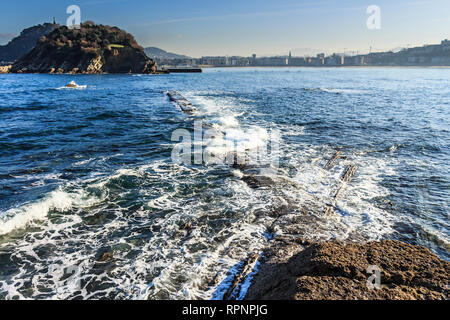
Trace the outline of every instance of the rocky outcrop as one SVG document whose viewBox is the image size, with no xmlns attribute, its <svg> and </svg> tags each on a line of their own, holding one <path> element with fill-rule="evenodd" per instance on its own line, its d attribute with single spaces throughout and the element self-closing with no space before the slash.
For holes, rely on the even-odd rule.
<svg viewBox="0 0 450 320">
<path fill-rule="evenodd" d="M 55 29 L 59 27 L 59 24 L 44 23 L 44 24 L 31 27 L 23 30 L 20 35 L 11 40 L 8 44 L 0 47 L 0 61 L 10 62 L 11 63 L 17 60 L 22 57 L 33 49 L 38 41 L 41 37 L 50 33 Z"/>
<path fill-rule="evenodd" d="M 333 242 L 311 243 L 304 241 L 296 241 L 278 239 L 265 253 L 265 259 L 246 296 L 246 300 L 324 300 L 383 299 L 394 300 L 427 299 L 449 299 L 450 263 L 439 258 L 428 249 L 396 241 L 371 242 L 363 244 Z M 377 266 L 380 271 L 380 278 L 381 288 L 375 288 L 369 289 L 367 282 L 371 274 L 366 272 L 369 266 Z M 369 283 L 374 283 L 371 278 Z"/>
<path fill-rule="evenodd" d="M 80 74 L 123 73 L 156 73 L 157 69 L 156 63 L 145 55 L 143 48 L 138 45 L 133 36 L 118 28 L 90 23 L 81 24 L 81 29 L 70 29 L 64 26 L 58 28 L 48 35 L 41 38 L 34 49 L 14 64 L 11 71 L 15 73 L 63 73 Z"/>
</svg>

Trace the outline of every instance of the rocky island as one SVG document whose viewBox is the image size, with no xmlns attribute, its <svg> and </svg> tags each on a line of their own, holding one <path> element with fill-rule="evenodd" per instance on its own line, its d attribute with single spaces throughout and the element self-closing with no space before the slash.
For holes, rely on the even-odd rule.
<svg viewBox="0 0 450 320">
<path fill-rule="evenodd" d="M 114 73 L 136 73 L 151 74 L 157 72 L 157 65 L 153 60 L 147 57 L 143 49 L 136 41 L 132 35 L 118 28 L 86 22 L 78 29 L 70 29 L 65 26 L 61 26 L 45 36 L 41 37 L 34 48 L 27 54 L 15 62 L 11 68 L 11 73 L 50 73 L 91 74 Z"/>
</svg>

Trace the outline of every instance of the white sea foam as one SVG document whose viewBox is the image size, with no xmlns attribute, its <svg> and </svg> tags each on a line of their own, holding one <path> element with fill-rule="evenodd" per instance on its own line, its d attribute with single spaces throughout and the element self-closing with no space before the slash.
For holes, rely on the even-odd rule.
<svg viewBox="0 0 450 320">
<path fill-rule="evenodd" d="M 118 170 L 108 176 L 84 181 L 82 190 L 97 188 L 102 190 L 108 188 L 111 182 L 126 177 L 137 177 L 145 184 L 139 191 L 141 197 L 149 197 L 146 207 L 132 212 L 117 207 L 110 201 L 104 205 L 89 208 L 89 215 L 100 214 L 113 204 L 115 218 L 104 222 L 97 228 L 90 228 L 81 232 L 76 225 L 81 219 L 73 211 L 67 223 L 43 225 L 43 231 L 15 244 L 15 258 L 21 269 L 8 281 L 0 281 L 1 290 L 8 293 L 8 297 L 18 296 L 24 298 L 21 290 L 31 268 L 34 274 L 32 287 L 35 295 L 39 294 L 39 287 L 56 288 L 49 297 L 55 299 L 68 299 L 77 291 L 85 299 L 112 296 L 119 299 L 211 299 L 225 288 L 230 273 L 237 264 L 247 258 L 249 253 L 261 253 L 268 241 L 267 228 L 274 220 L 266 214 L 268 210 L 291 203 L 299 203 L 316 198 L 304 190 L 283 185 L 274 185 L 273 189 L 253 190 L 239 179 L 240 171 L 217 186 L 211 185 L 207 190 L 185 197 L 181 186 L 206 178 L 214 166 L 191 167 L 160 161 L 156 161 L 146 165 Z M 67 213 L 75 208 L 96 203 L 95 198 L 89 203 L 81 190 L 71 192 L 59 190 L 43 201 L 39 211 L 44 218 L 51 207 Z M 318 168 L 319 161 L 314 160 L 321 151 L 312 147 L 296 157 L 301 161 L 314 161 L 316 168 L 304 166 L 298 182 L 307 184 L 315 177 L 321 181 L 324 189 L 328 190 L 326 181 L 331 181 L 339 176 L 338 169 L 330 178 Z M 95 253 L 102 248 L 114 248 L 126 245 L 126 249 L 111 249 L 116 260 L 112 271 L 96 275 L 90 272 L 96 260 Z M 351 231 L 344 229 L 346 225 L 337 217 L 328 221 L 329 225 L 321 229 L 313 226 L 321 238 L 343 237 Z M 36 249 L 47 245 L 54 246 L 53 255 L 42 261 L 36 255 L 36 261 L 31 265 L 26 257 L 36 254 Z M 62 280 L 62 269 L 77 266 L 78 277 Z M 78 287 L 81 278 L 84 283 L 100 282 L 105 289 L 90 291 L 86 286 Z M 143 235 L 142 230 L 156 228 L 151 237 L 137 242 Z M 188 232 L 179 229 L 187 221 L 193 221 L 192 230 Z M 262 174 L 277 177 L 286 173 L 273 171 L 262 171 Z M 245 296 L 249 282 L 244 282 L 238 298 Z M 47 265 L 55 265 L 57 271 L 48 275 L 46 270 Z M 227 220 L 226 224 L 218 230 L 214 230 L 215 223 L 219 223 L 223 219 Z M 127 189 L 119 192 L 118 200 L 127 195 Z M 167 184 L 174 187 L 170 190 L 160 189 Z M 347 221 L 357 227 L 361 221 Z M 224 192 L 230 193 L 229 197 L 221 197 Z M 320 183 L 311 187 L 320 190 Z M 86 239 L 89 239 L 89 249 L 86 248 Z M 160 216 L 153 213 L 168 212 Z M 126 256 L 133 252 L 132 260 Z M 211 192 L 211 198 L 203 195 Z M 328 195 L 324 190 L 323 197 Z"/>
<path fill-rule="evenodd" d="M 382 197 L 387 197 L 389 194 L 388 190 L 380 185 L 382 175 L 392 176 L 396 174 L 387 159 L 372 157 L 351 156 L 342 160 L 334 167 L 330 171 L 323 169 L 324 161 L 324 150 L 320 147 L 309 147 L 305 146 L 296 158 L 292 156 L 291 166 L 297 170 L 297 174 L 292 179 L 304 188 L 307 193 L 313 197 L 314 201 L 324 204 L 332 204 L 337 190 L 341 188 L 340 195 L 337 199 L 335 212 L 338 219 L 345 229 L 339 238 L 346 237 L 352 232 L 356 232 L 366 239 L 377 240 L 392 232 L 393 223 L 395 219 L 391 214 L 377 207 L 373 200 Z M 342 182 L 340 178 L 346 166 L 354 163 L 358 167 L 357 173 L 351 183 Z M 298 196 L 298 198 L 305 198 L 305 196 Z M 332 153 L 328 152 L 330 158 Z"/>
<path fill-rule="evenodd" d="M 26 227 L 30 222 L 46 219 L 48 212 L 52 209 L 63 211 L 69 210 L 72 206 L 72 198 L 66 193 L 61 190 L 58 190 L 51 193 L 45 200 L 25 205 L 18 208 L 11 209 L 2 214 L 2 222 L 0 222 L 0 235 L 6 234 L 14 230 L 14 229 Z"/>
<path fill-rule="evenodd" d="M 236 117 L 236 115 L 230 115 L 228 116 L 220 117 L 218 121 L 219 125 L 220 123 L 219 127 L 222 129 L 230 128 L 234 128 L 239 127 L 239 122 Z"/>
<path fill-rule="evenodd" d="M 205 146 L 205 151 L 210 157 L 204 162 L 211 163 L 221 162 L 228 156 L 236 152 L 240 157 L 249 154 L 255 158 L 264 156 L 265 150 L 270 147 L 270 143 L 278 143 L 280 136 L 273 132 L 269 132 L 268 128 L 263 128 L 259 126 L 245 126 L 240 123 L 239 118 L 245 114 L 245 105 L 238 101 L 227 98 L 209 98 L 197 95 L 191 92 L 185 95 L 198 106 L 203 116 L 208 116 L 207 121 L 212 125 L 212 129 L 207 130 L 207 135 L 210 139 L 205 140 L 202 145 Z"/>
<path fill-rule="evenodd" d="M 346 89 L 328 88 L 320 88 L 320 90 L 326 92 L 330 93 L 343 94 L 358 94 L 363 93 L 363 91 L 354 89 Z"/>
<path fill-rule="evenodd" d="M 332 148 L 299 143 L 289 145 L 281 144 L 283 154 L 290 162 L 277 169 L 259 171 L 261 175 L 272 177 L 275 183 L 267 188 L 253 189 L 240 179 L 245 175 L 241 170 L 230 170 L 230 176 L 214 172 L 218 166 L 192 166 L 175 164 L 167 160 L 153 161 L 145 165 L 123 168 L 111 173 L 92 174 L 90 178 L 79 182 L 79 188 L 61 188 L 40 201 L 14 209 L 8 218 L 22 220 L 11 223 L 15 227 L 39 220 L 46 221 L 48 212 L 54 209 L 64 213 L 65 222 L 41 225 L 42 231 L 32 233 L 14 243 L 14 260 L 19 269 L 7 280 L 0 280 L 1 292 L 22 298 L 31 286 L 33 297 L 44 295 L 54 299 L 72 298 L 76 291 L 85 299 L 112 297 L 118 299 L 210 299 L 222 292 L 229 283 L 230 275 L 236 271 L 236 265 L 248 257 L 249 253 L 261 253 L 268 243 L 267 228 L 275 222 L 269 210 L 291 206 L 292 212 L 286 212 L 286 217 L 300 218 L 301 213 L 296 208 L 307 208 L 309 216 L 299 233 L 305 236 L 318 239 L 345 238 L 356 231 L 366 239 L 378 239 L 390 231 L 395 217 L 375 206 L 373 199 L 387 196 L 389 192 L 381 186 L 383 175 L 396 175 L 389 158 L 378 158 L 370 154 L 349 155 L 329 171 L 322 169 L 327 160 L 334 152 Z M 302 126 L 280 126 L 270 123 L 246 123 L 245 118 L 252 111 L 230 98 L 212 98 L 191 94 L 185 95 L 198 106 L 205 123 L 212 124 L 218 140 L 206 147 L 217 153 L 226 153 L 232 150 L 226 141 L 241 142 L 244 149 L 262 147 L 270 138 L 269 127 L 282 130 L 277 142 L 283 143 L 283 136 L 305 134 Z M 328 216 L 314 209 L 329 203 L 340 182 L 341 171 L 352 162 L 359 168 L 353 181 L 345 186 L 335 206 L 342 211 Z M 97 272 L 103 265 L 98 262 L 98 252 L 112 252 L 114 261 L 105 272 Z M 83 279 L 81 289 L 77 278 L 64 281 L 62 269 L 78 265 L 79 278 Z M 51 246 L 51 254 L 43 259 L 38 253 L 44 246 Z M 139 206 L 128 207 L 129 198 L 139 196 Z M 81 217 L 96 217 L 89 226 L 80 223 Z M 241 288 L 239 299 L 244 298 L 251 276 Z M 282 234 L 291 226 L 279 224 L 277 233 Z M 88 189 L 101 190 L 102 195 L 92 196 Z M 48 265 L 56 265 L 58 272 L 48 272 Z M 136 185 L 115 185 L 124 180 Z M 41 288 L 50 289 L 50 295 L 40 292 Z M 75 165 L 89 165 L 87 161 Z M 78 213 L 78 208 L 88 208 Z M 32 278 L 31 285 L 26 282 Z"/>
</svg>

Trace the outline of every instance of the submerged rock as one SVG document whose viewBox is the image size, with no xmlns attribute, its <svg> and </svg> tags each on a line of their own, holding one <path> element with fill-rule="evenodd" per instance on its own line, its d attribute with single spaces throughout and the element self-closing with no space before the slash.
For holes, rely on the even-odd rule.
<svg viewBox="0 0 450 320">
<path fill-rule="evenodd" d="M 109 260 L 113 257 L 112 253 L 108 252 L 107 252 L 103 254 L 102 255 L 98 260 L 98 262 L 105 262 Z"/>
<path fill-rule="evenodd" d="M 325 170 L 330 170 L 336 163 L 341 157 L 342 155 L 342 151 L 337 151 L 327 163 L 324 167 Z"/>
<path fill-rule="evenodd" d="M 266 176 L 246 175 L 247 176 L 243 176 L 242 180 L 250 187 L 254 189 L 260 188 L 263 187 L 268 187 L 273 185 L 274 184 L 274 180 L 270 177 Z"/>
<path fill-rule="evenodd" d="M 265 252 L 266 259 L 254 279 L 246 297 L 247 300 L 323 300 L 378 299 L 399 300 L 422 299 L 449 299 L 450 263 L 441 259 L 429 250 L 425 248 L 397 241 L 370 242 L 363 244 L 332 242 L 315 243 L 286 241 L 276 241 L 274 245 Z M 377 266 L 380 270 L 380 277 L 381 289 L 369 289 L 367 282 L 371 275 L 366 271 L 371 266 Z"/>
</svg>

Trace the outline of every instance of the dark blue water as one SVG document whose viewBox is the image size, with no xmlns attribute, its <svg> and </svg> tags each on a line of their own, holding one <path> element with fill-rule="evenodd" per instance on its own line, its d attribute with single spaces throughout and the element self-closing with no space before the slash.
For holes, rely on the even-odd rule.
<svg viewBox="0 0 450 320">
<path fill-rule="evenodd" d="M 271 210 L 288 206 L 294 215 L 306 208 L 313 220 L 305 219 L 294 235 L 314 239 L 346 239 L 355 241 L 396 239 L 426 246 L 445 259 L 449 260 L 450 118 L 450 74 L 448 69 L 393 68 L 341 69 L 212 69 L 200 74 L 148 76 L 116 75 L 89 76 L 49 75 L 0 75 L 0 263 L 0 298 L 20 298 L 209 299 L 217 296 L 233 268 L 251 252 L 261 252 L 268 243 L 267 228 L 274 220 Z M 279 165 L 265 173 L 273 178 L 274 185 L 258 189 L 250 188 L 241 178 L 243 173 L 227 166 L 210 164 L 177 164 L 172 161 L 172 150 L 179 141 L 170 141 L 175 130 L 186 129 L 193 133 L 195 120 L 218 132 L 228 132 L 235 140 L 244 141 L 248 149 L 274 139 L 279 145 Z M 350 163 L 358 166 L 357 174 L 341 191 L 332 214 L 325 214 L 321 207 L 330 203 L 343 171 Z M 182 113 L 166 96 L 166 90 L 178 90 L 199 109 L 192 115 Z M 330 171 L 323 167 L 338 149 L 345 155 Z M 74 89 L 63 88 L 71 80 L 85 87 Z M 230 151 L 214 145 L 209 147 L 217 154 Z M 277 233 L 293 234 L 290 228 L 281 226 Z"/>
</svg>

